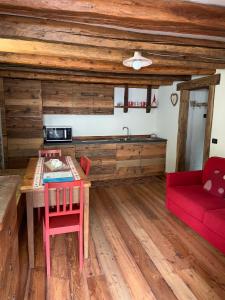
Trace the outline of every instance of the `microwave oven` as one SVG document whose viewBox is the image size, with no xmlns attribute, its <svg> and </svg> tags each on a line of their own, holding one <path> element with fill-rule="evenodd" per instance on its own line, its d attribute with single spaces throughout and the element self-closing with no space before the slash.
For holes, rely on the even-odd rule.
<svg viewBox="0 0 225 300">
<path fill-rule="evenodd" d="M 47 142 L 71 142 L 72 140 L 72 127 L 60 126 L 61 127 L 51 126 L 44 126 L 43 130 L 44 132 L 44 141 Z"/>
</svg>

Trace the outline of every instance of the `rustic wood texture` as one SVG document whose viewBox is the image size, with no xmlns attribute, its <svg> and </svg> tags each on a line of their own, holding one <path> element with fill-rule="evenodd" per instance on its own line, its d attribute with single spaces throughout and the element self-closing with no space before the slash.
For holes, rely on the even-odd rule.
<svg viewBox="0 0 225 300">
<path fill-rule="evenodd" d="M 52 276 L 47 282 L 45 272 L 45 266 L 41 226 L 36 225 L 35 242 L 36 246 L 35 257 L 36 264 L 31 273 L 31 279 L 28 288 L 28 300 L 51 299 L 57 300 L 62 299 L 125 299 L 194 300 L 224 299 L 225 295 L 224 287 L 225 277 L 225 257 L 197 234 L 165 209 L 165 181 L 155 177 L 150 182 L 138 184 L 113 186 L 105 188 L 99 187 L 91 190 L 90 225 L 91 232 L 89 249 L 90 257 L 86 260 L 83 272 L 79 273 L 77 243 L 76 235 L 72 234 L 56 236 L 51 240 L 51 252 Z"/>
<path fill-rule="evenodd" d="M 149 84 L 156 85 L 171 85 L 173 81 L 187 80 L 192 79 L 188 76 L 168 76 L 168 78 L 161 76 L 162 78 L 155 76 L 151 76 L 145 77 L 139 76 L 135 78 L 132 76 L 126 75 L 126 77 L 121 75 L 109 74 L 100 74 L 95 72 L 89 73 L 87 72 L 83 74 L 84 75 L 71 71 L 71 74 L 65 74 L 66 71 L 52 70 L 44 70 L 27 69 L 26 67 L 24 72 L 22 67 L 17 68 L 9 66 L 3 68 L 2 70 L 2 65 L 0 65 L 0 77 L 7 78 L 29 79 L 44 80 L 42 81 L 48 80 L 67 81 L 71 82 L 88 83 L 108 84 L 115 85 L 122 85 L 129 84 L 129 86 L 146 86 Z"/>
<path fill-rule="evenodd" d="M 215 91 L 215 85 L 209 85 L 208 90 L 208 97 L 207 114 L 205 130 L 204 144 L 203 153 L 203 165 L 209 157 L 211 141 L 211 134 L 213 118 L 214 99 Z"/>
<path fill-rule="evenodd" d="M 38 41 L 60 42 L 65 43 L 87 46 L 103 47 L 105 48 L 125 50 L 125 49 L 134 50 L 139 48 L 147 54 L 151 51 L 151 56 L 154 64 L 158 64 L 163 63 L 164 65 L 168 64 L 179 65 L 183 62 L 183 64 L 188 65 L 188 60 L 191 65 L 196 61 L 201 65 L 206 67 L 208 62 L 208 64 L 217 64 L 218 68 L 224 64 L 224 60 L 216 61 L 216 57 L 221 56 L 222 51 L 225 47 L 225 43 L 221 41 L 205 40 L 167 36 L 154 35 L 141 33 L 127 32 L 125 37 L 121 30 L 84 24 L 75 24 L 63 22 L 38 19 L 1 15 L 1 26 L 0 31 L 1 37 L 9 38 L 30 39 Z M 167 57 L 159 56 L 156 51 L 167 53 Z M 175 59 L 173 53 L 181 55 Z M 168 43 L 166 50 L 164 46 L 166 41 Z M 211 61 L 206 58 L 212 58 Z M 194 46 L 195 51 L 192 50 Z"/>
<path fill-rule="evenodd" d="M 16 197 L 16 193 L 17 187 L 19 183 L 19 176 L 1 176 L 0 179 L 1 188 L 0 189 L 0 235 L 0 295 L 1 299 L 17 299 L 19 277 L 19 270 L 18 247 L 18 239 L 17 216 Z"/>
<path fill-rule="evenodd" d="M 184 171 L 185 169 L 185 165 L 186 145 L 187 131 L 188 117 L 189 101 L 190 91 L 188 90 L 183 90 L 182 88 L 180 95 L 180 101 L 179 116 L 178 125 L 177 146 L 176 168 L 177 171 Z"/>
<path fill-rule="evenodd" d="M 159 0 L 155 6 L 155 1 L 151 0 L 146 1 L 137 5 L 132 3 L 128 5 L 125 1 L 113 0 L 109 5 L 105 1 L 91 0 L 87 2 L 83 0 L 78 3 L 67 1 L 41 2 L 27 0 L 22 2 L 19 0 L 2 0 L 0 3 L 1 10 L 4 12 L 10 12 L 14 14 L 20 15 L 48 17 L 48 19 L 57 19 L 73 21 L 79 21 L 83 23 L 101 24 L 114 25 L 122 27 L 126 27 L 171 32 L 195 33 L 196 34 L 224 36 L 224 31 L 225 27 L 224 20 L 224 7 L 208 6 L 201 4 L 184 1 L 173 1 L 167 2 Z M 196 19 L 195 23 L 192 19 Z"/>
<path fill-rule="evenodd" d="M 137 71 L 132 68 L 128 68 L 122 65 L 121 62 L 112 62 L 109 60 L 103 61 L 97 60 L 95 61 L 88 59 L 64 57 L 62 54 L 60 57 L 56 56 L 13 53 L 4 52 L 0 54 L 0 63 L 11 65 L 25 66 L 42 68 L 53 69 L 57 68 L 63 70 L 76 70 L 101 72 L 112 73 L 124 74 L 149 75 L 153 74 L 156 75 L 210 75 L 214 74 L 216 70 L 215 67 L 204 68 L 198 68 L 198 64 L 195 64 L 195 67 L 184 67 L 183 65 L 178 67 L 171 65 L 173 66 L 162 65 L 164 66 L 152 65 Z M 107 57 L 110 58 L 110 53 Z"/>
<path fill-rule="evenodd" d="M 153 175 L 159 175 L 164 174 L 165 170 L 166 142 L 148 143 L 113 143 L 103 144 L 99 143 L 91 144 L 88 143 L 75 145 L 75 157 L 79 160 L 81 156 L 85 155 L 88 156 L 91 161 L 91 167 L 90 174 L 88 177 L 91 181 L 120 179 Z"/>
<path fill-rule="evenodd" d="M 124 35 L 124 31 L 118 29 L 92 25 L 68 22 L 64 22 L 62 21 L 38 18 L 17 16 L 2 14 L 1 17 L 1 22 L 0 33 L 1 37 L 21 38 L 30 39 L 60 42 L 74 44 L 82 44 L 96 46 L 101 46 L 113 48 L 126 48 L 135 50 L 138 48 L 145 50 L 152 50 L 154 49 L 144 47 L 151 47 L 151 43 L 156 44 L 181 45 L 185 45 L 193 47 L 198 46 L 204 47 L 208 50 L 207 48 L 224 49 L 225 45 L 224 41 L 214 40 L 200 39 L 196 37 L 192 38 L 156 34 L 147 34 L 138 32 L 126 31 L 126 35 Z M 183 51 L 180 53 L 184 53 L 184 49 Z"/>
<path fill-rule="evenodd" d="M 194 90 L 196 89 L 208 87 L 210 85 L 218 85 L 220 82 L 220 74 L 216 74 L 214 75 L 208 76 L 192 80 L 185 82 L 184 82 L 177 84 L 177 90 L 183 90 L 181 89 L 188 90 Z"/>
<path fill-rule="evenodd" d="M 43 137 L 42 129 L 43 125 L 42 118 L 42 109 L 41 86 L 40 81 L 33 80 L 11 79 L 4 79 L 4 94 L 5 100 L 6 122 L 6 129 L 8 141 L 7 153 L 8 161 L 8 168 L 25 167 L 28 161 L 29 157 L 36 156 L 38 150 L 43 142 Z"/>
<path fill-rule="evenodd" d="M 50 114 L 113 114 L 114 110 L 114 99 L 113 97 L 114 93 L 112 85 L 85 84 L 81 84 L 68 82 L 46 81 L 42 81 L 41 85 L 42 89 L 43 109 L 43 113 Z"/>
<path fill-rule="evenodd" d="M 209 75 L 214 74 L 216 70 L 225 68 L 225 43 L 217 38 L 224 35 L 224 7 L 218 7 L 211 5 L 205 5 L 174 0 L 170 1 L 159 0 L 156 6 L 153 0 L 149 0 L 145 3 L 127 3 L 123 1 L 115 0 L 108 6 L 103 0 L 91 0 L 87 3 L 83 0 L 75 4 L 70 1 L 57 1 L 38 4 L 34 1 L 26 1 L 22 5 L 19 1 L 3 0 L 0 4 L 1 11 L 0 46 L 0 63 L 22 67 L 26 66 L 53 69 L 100 72 L 123 74 L 134 74 L 138 76 L 142 74 L 172 75 L 191 75 L 196 74 Z M 123 66 L 121 62 L 132 55 L 135 50 L 141 50 L 144 56 L 149 57 L 154 64 L 138 71 Z M 77 76 L 65 76 L 57 76 L 58 80 L 85 81 L 85 79 Z M 112 79 L 102 76 L 101 79 L 93 76 L 91 82 L 111 83 Z M 115 83 L 130 84 L 136 80 L 127 81 L 128 79 L 121 81 L 117 78 Z M 52 74 L 42 74 L 42 79 L 54 79 Z M 179 36 L 168 36 L 174 31 L 179 32 Z M 142 81 L 142 83 L 151 85 L 154 83 Z M 26 75 L 17 72 L 17 77 Z M 35 73 L 29 74 L 30 78 L 35 77 Z M 188 37 L 184 33 L 194 34 Z M 151 29 L 147 33 L 142 30 Z M 208 37 L 212 35 L 212 40 Z"/>
</svg>

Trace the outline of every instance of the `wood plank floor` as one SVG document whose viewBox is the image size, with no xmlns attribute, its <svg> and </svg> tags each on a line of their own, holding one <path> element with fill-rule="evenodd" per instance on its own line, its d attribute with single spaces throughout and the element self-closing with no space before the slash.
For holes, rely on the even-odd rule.
<svg viewBox="0 0 225 300">
<path fill-rule="evenodd" d="M 134 185 L 124 185 L 109 187 L 98 187 L 91 189 L 90 198 L 91 205 L 90 214 L 90 226 L 91 230 L 90 245 L 90 258 L 86 261 L 83 272 L 79 275 L 77 256 L 77 241 L 75 235 L 71 234 L 53 237 L 51 244 L 51 253 L 52 275 L 50 281 L 46 282 L 41 227 L 39 223 L 36 228 L 35 241 L 35 249 L 36 267 L 32 270 L 27 297 L 30 300 L 52 299 L 56 300 L 83 299 L 163 299 L 167 300 L 178 299 L 184 300 L 189 299 L 225 299 L 225 256 L 215 249 L 165 209 L 165 182 L 157 177 L 150 181 Z"/>
</svg>

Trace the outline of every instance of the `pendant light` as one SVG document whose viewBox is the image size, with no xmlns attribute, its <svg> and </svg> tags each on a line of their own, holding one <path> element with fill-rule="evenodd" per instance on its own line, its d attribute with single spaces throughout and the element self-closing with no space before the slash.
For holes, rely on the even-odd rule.
<svg viewBox="0 0 225 300">
<path fill-rule="evenodd" d="M 152 60 L 146 58 L 141 55 L 141 52 L 137 51 L 135 51 L 134 54 L 134 56 L 130 58 L 124 60 L 123 63 L 124 66 L 131 67 L 136 70 L 140 70 L 142 67 L 146 67 L 152 64 Z"/>
</svg>

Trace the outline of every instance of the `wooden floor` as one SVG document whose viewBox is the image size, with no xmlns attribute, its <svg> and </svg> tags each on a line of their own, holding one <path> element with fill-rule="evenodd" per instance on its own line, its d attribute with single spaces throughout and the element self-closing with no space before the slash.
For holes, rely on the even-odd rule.
<svg viewBox="0 0 225 300">
<path fill-rule="evenodd" d="M 165 210 L 165 184 L 163 180 L 156 178 L 146 183 L 108 187 L 97 187 L 91 190 L 90 196 L 91 202 L 90 216 L 91 224 L 90 259 L 86 262 L 82 275 L 79 274 L 76 248 L 78 243 L 74 235 L 70 234 L 52 237 L 51 250 L 52 275 L 48 283 L 45 277 L 45 266 L 43 250 L 41 226 L 37 225 L 35 240 L 35 249 L 36 267 L 31 273 L 29 287 L 26 298 L 34 300 L 49 299 L 59 300 L 76 299 L 163 299 L 167 300 L 174 299 L 225 299 L 225 257 L 175 217 Z"/>
</svg>

